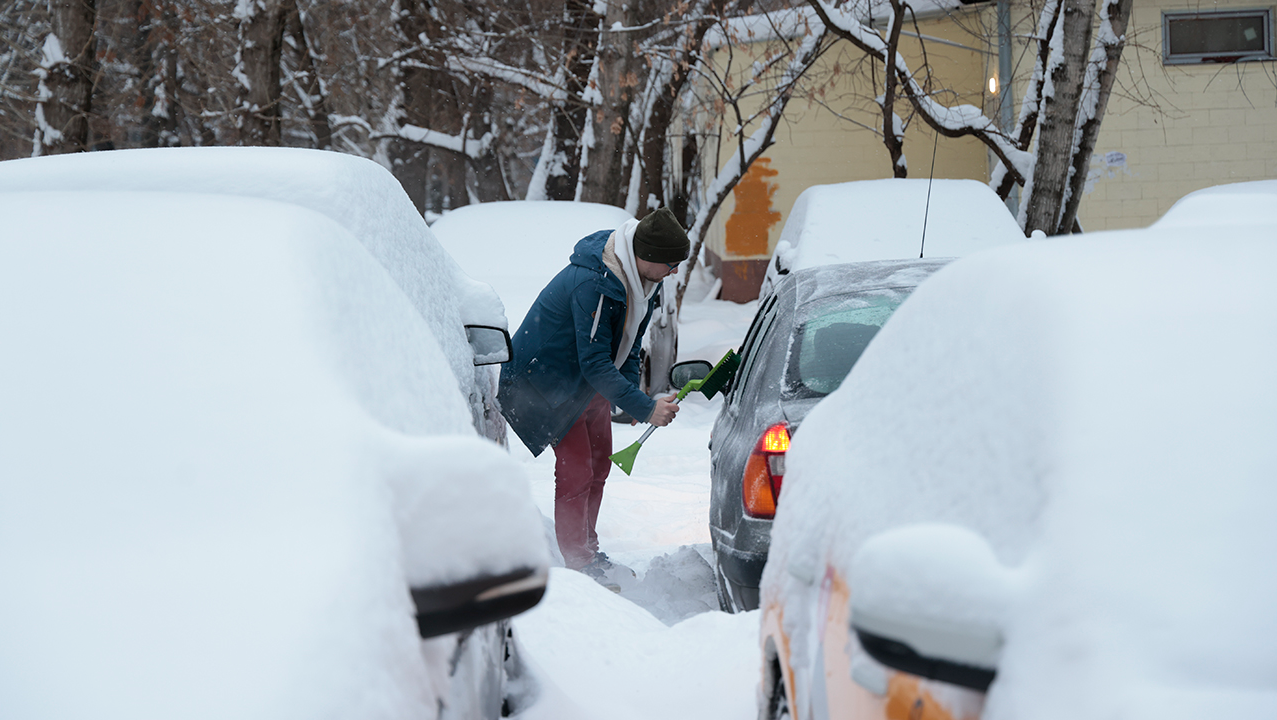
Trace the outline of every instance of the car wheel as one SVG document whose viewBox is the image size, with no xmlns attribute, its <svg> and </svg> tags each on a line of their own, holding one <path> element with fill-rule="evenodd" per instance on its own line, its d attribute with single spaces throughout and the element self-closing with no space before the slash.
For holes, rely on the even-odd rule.
<svg viewBox="0 0 1277 720">
<path fill-rule="evenodd" d="M 773 660 L 773 670 L 771 674 L 774 679 L 774 683 L 768 704 L 767 712 L 763 717 L 767 720 L 792 720 L 791 710 L 778 660 Z"/>
</svg>

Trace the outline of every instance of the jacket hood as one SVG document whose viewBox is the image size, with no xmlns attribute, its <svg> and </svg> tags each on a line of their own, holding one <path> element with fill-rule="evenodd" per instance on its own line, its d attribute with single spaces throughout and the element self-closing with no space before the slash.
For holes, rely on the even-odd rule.
<svg viewBox="0 0 1277 720">
<path fill-rule="evenodd" d="M 614 230 L 601 230 L 585 237 L 578 241 L 570 258 L 570 263 L 601 274 L 599 290 L 618 300 L 625 301 L 626 296 L 623 282 L 605 265 L 602 259 L 602 254 L 608 240 Z"/>
</svg>

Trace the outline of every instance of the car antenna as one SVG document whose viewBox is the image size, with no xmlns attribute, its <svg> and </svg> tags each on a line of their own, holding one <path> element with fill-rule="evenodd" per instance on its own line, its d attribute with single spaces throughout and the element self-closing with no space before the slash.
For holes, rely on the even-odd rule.
<svg viewBox="0 0 1277 720">
<path fill-rule="evenodd" d="M 924 220 L 919 258 L 923 258 L 925 249 L 925 236 L 929 211 L 929 204 L 931 193 L 932 183 L 934 176 L 934 168 L 939 132 L 937 131 L 934 136 L 933 149 L 933 156 L 929 176 L 926 203 L 924 210 Z"/>
</svg>

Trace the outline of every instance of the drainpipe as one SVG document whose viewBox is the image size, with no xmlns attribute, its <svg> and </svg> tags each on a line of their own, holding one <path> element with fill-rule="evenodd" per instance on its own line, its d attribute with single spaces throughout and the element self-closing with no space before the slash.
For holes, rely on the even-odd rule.
<svg viewBox="0 0 1277 720">
<path fill-rule="evenodd" d="M 1014 99 L 1012 80 L 1013 69 L 1012 64 L 1011 25 L 1010 0 L 997 0 L 998 55 L 998 72 L 1000 115 L 1000 124 L 1003 131 L 1009 135 L 1014 129 L 1013 109 Z M 1013 216 L 1018 215 L 1020 187 L 1014 185 L 1005 203 Z"/>
</svg>

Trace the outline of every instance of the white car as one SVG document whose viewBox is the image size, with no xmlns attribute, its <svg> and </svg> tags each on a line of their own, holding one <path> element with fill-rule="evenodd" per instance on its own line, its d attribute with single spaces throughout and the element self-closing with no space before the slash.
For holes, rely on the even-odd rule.
<svg viewBox="0 0 1277 720">
<path fill-rule="evenodd" d="M 596 203 L 529 201 L 508 201 L 467 205 L 448 212 L 430 226 L 441 244 L 469 275 L 491 285 L 501 297 L 512 325 L 517 328 L 545 285 L 567 266 L 575 245 L 581 239 L 597 231 L 616 229 L 633 217 L 623 209 Z M 494 253 L 501 255 L 494 263 Z"/>
<path fill-rule="evenodd" d="M 783 274 L 814 267 L 846 263 L 917 258 L 957 258 L 992 247 L 1025 241 L 1025 236 L 1002 201 L 982 182 L 958 179 L 883 179 L 814 186 L 802 191 L 789 214 L 763 281 L 759 299 L 767 298 Z"/>
<path fill-rule="evenodd" d="M 477 429 L 486 436 L 504 444 L 507 428 L 494 403 L 499 364 L 509 358 L 509 330 L 501 300 L 491 287 L 466 275 L 437 241 L 395 178 L 375 162 L 340 153 L 290 148 L 207 147 L 128 150 L 73 154 L 0 162 L 0 193 L 59 190 L 181 192 L 268 199 L 316 211 L 348 230 L 389 273 L 434 332 L 461 389 L 468 399 Z M 169 231 L 181 232 L 180 224 Z"/>
<path fill-rule="evenodd" d="M 507 617 L 533 605 L 543 593 L 550 560 L 541 522 L 519 464 L 475 428 L 473 356 L 455 301 L 426 318 L 418 301 L 436 291 L 428 283 L 452 278 L 450 265 L 419 217 L 420 231 L 380 218 L 382 253 L 324 212 L 236 193 L 132 191 L 0 192 L 0 426 L 0 717 L 369 718 L 496 718 L 502 710 Z M 259 155 L 218 152 L 229 176 L 241 157 L 252 167 L 271 164 Z M 356 188 L 391 176 L 371 163 L 359 163 Z M 387 267 L 388 258 L 411 263 L 424 255 L 436 260 L 431 268 Z M 402 285 L 416 271 L 424 284 L 413 294 Z M 44 160 L 19 162 L 29 177 Z"/>
<path fill-rule="evenodd" d="M 924 282 L 887 322 L 838 390 L 812 410 L 792 444 L 762 584 L 762 717 L 873 719 L 904 717 L 1007 719 L 1277 717 L 1277 522 L 1277 287 L 1270 274 L 1277 261 L 1277 224 L 1260 220 L 1223 226 L 1195 222 L 1158 223 L 1150 229 L 1101 233 L 995 249 L 954 262 Z"/>
</svg>

